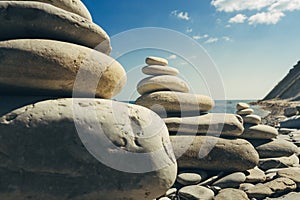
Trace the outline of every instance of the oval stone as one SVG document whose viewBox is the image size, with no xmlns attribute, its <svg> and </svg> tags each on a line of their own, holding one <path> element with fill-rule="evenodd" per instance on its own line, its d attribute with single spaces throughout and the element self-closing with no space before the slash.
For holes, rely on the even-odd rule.
<svg viewBox="0 0 300 200">
<path fill-rule="evenodd" d="M 160 92 L 156 92 L 148 94 L 143 95 L 137 99 L 135 103 L 142 106 L 146 107 L 158 113 L 169 112 L 175 112 L 196 111 L 198 110 L 203 111 L 207 111 L 212 109 L 214 105 L 214 101 L 210 97 L 202 95 L 193 94 L 176 92 L 170 91 L 158 91 Z"/>
<path fill-rule="evenodd" d="M 215 200 L 235 200 L 233 199 L 240 200 L 249 200 L 248 196 L 247 195 L 244 191 L 236 189 L 230 188 L 225 189 L 221 190 L 218 194 L 214 199 Z"/>
<path fill-rule="evenodd" d="M 232 114 L 225 114 L 213 113 L 211 114 L 207 114 L 199 116 L 192 117 L 174 118 L 165 118 L 164 121 L 168 128 L 169 132 L 173 132 L 183 134 L 213 134 L 225 136 L 238 136 L 242 134 L 244 129 L 242 122 L 242 120 L 239 116 Z"/>
<path fill-rule="evenodd" d="M 185 81 L 180 78 L 175 76 L 165 75 L 159 75 L 161 76 L 156 76 L 148 77 L 140 81 L 137 86 L 137 91 L 142 95 L 146 93 L 149 93 L 157 91 L 174 91 L 187 93 L 190 89 L 188 85 Z"/>
<path fill-rule="evenodd" d="M 147 57 L 145 61 L 147 63 L 145 64 L 152 65 L 159 65 L 164 66 L 168 65 L 168 60 L 167 60 L 163 58 L 152 56 L 148 56 L 150 57 Z"/>
<path fill-rule="evenodd" d="M 136 200 L 145 199 L 154 199 L 164 194 L 174 184 L 177 174 L 177 166 L 171 146 L 167 129 L 162 120 L 153 112 L 143 107 L 102 99 L 63 99 L 43 101 L 14 110 L 0 117 L 0 143 L 1 155 L 0 172 L 1 180 L 0 197 L 9 197 L 17 200 L 26 198 L 37 199 L 66 199 L 70 198 L 78 200 L 115 199 L 119 200 L 130 199 Z"/>
<path fill-rule="evenodd" d="M 260 116 L 252 114 L 250 115 L 243 116 L 244 123 L 253 124 L 257 125 L 261 123 L 261 121 L 262 121 Z"/>
<path fill-rule="evenodd" d="M 241 115 L 250 115 L 255 112 L 254 111 L 254 110 L 250 108 L 246 109 L 245 109 L 237 111 L 236 114 Z"/>
<path fill-rule="evenodd" d="M 103 29 L 89 20 L 78 15 L 45 3 L 28 1 L 0 1 L 0 40 L 21 39 L 27 38 L 40 39 L 49 39 L 73 43 L 85 46 L 99 51 L 104 53 L 109 54 L 111 50 L 109 37 Z"/>
<path fill-rule="evenodd" d="M 197 199 L 206 200 L 213 200 L 214 196 L 214 192 L 211 190 L 205 187 L 196 185 L 191 185 L 193 186 L 188 186 L 184 187 L 179 190 L 178 194 L 181 198 L 179 199 L 190 199 L 199 200 Z"/>
<path fill-rule="evenodd" d="M 71 96 L 72 94 L 94 96 L 105 98 L 110 98 L 119 93 L 125 84 L 126 80 L 126 73 L 122 66 L 116 61 L 103 53 L 81 46 L 69 43 L 48 40 L 30 39 L 14 40 L 0 42 L 0 90 L 2 91 L 17 94 L 24 93 L 34 95 L 43 94 L 57 96 Z"/>
<path fill-rule="evenodd" d="M 224 188 L 235 188 L 239 187 L 239 185 L 245 182 L 246 178 L 245 174 L 241 172 L 236 172 L 231 174 L 230 174 L 218 180 L 211 185 L 216 186 L 217 186 L 223 189 Z"/>
<path fill-rule="evenodd" d="M 92 19 L 91 15 L 86 7 L 81 1 L 82 0 L 54 0 L 56 1 L 50 0 L 13 0 L 16 1 L 34 1 L 51 4 L 52 5 L 65 10 L 79 15 L 87 19 L 92 20 Z M 5 0 L 0 0 L 1 1 L 7 1 Z"/>
<path fill-rule="evenodd" d="M 236 108 L 238 111 L 241 110 L 250 108 L 250 105 L 246 103 L 241 102 L 237 104 L 236 107 Z"/>
<path fill-rule="evenodd" d="M 253 168 L 258 165 L 259 158 L 258 154 L 252 145 L 248 141 L 241 139 L 224 139 L 215 137 L 205 136 L 181 136 L 170 136 L 174 151 L 177 158 L 179 168 L 200 169 L 206 170 L 227 171 L 245 171 Z"/>
<path fill-rule="evenodd" d="M 158 65 L 148 65 L 150 66 L 146 66 L 142 68 L 142 72 L 147 75 L 171 75 L 176 76 L 180 73 L 179 72 L 176 68 L 164 66 Z"/>
<path fill-rule="evenodd" d="M 278 130 L 273 127 L 266 125 L 256 125 L 254 126 L 245 126 L 245 129 L 242 135 L 241 135 L 238 137 L 249 139 L 269 139 L 276 138 L 278 135 Z"/>
<path fill-rule="evenodd" d="M 260 156 L 260 158 L 270 158 L 279 157 L 290 156 L 294 154 L 298 154 L 299 152 L 298 147 L 291 142 L 290 142 L 283 140 L 277 139 L 275 140 L 270 142 L 257 145 L 254 144 L 254 145 Z"/>
</svg>

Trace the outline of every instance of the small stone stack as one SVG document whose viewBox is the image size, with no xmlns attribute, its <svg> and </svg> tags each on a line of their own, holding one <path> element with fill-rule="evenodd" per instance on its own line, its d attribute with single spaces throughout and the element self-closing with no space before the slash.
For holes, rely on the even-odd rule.
<svg viewBox="0 0 300 200">
<path fill-rule="evenodd" d="M 92 22 L 88 11 L 80 0 L 60 0 L 54 1 L 40 0 L 38 1 L 0 1 L 0 145 L 0 199 L 46 199 L 57 200 L 70 199 L 79 200 L 114 199 L 118 200 L 129 199 L 152 199 L 165 193 L 174 183 L 177 175 L 177 164 L 172 151 L 167 128 L 162 120 L 153 112 L 143 107 L 107 100 L 120 92 L 126 81 L 126 72 L 120 64 L 108 55 L 111 50 L 109 36 L 97 25 Z M 134 156 L 142 153 L 152 156 Z M 158 152 L 153 160 L 153 151 Z"/>
</svg>

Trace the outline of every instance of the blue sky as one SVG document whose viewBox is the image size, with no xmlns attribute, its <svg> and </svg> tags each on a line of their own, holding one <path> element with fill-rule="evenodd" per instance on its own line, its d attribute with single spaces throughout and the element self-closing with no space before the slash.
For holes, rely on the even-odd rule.
<svg viewBox="0 0 300 200">
<path fill-rule="evenodd" d="M 287 74 L 290 68 L 300 60 L 300 0 L 191 0 L 187 1 L 179 0 L 154 0 L 150 1 L 140 0 L 111 0 L 107 1 L 83 0 L 93 17 L 94 22 L 99 25 L 109 34 L 114 42 L 114 36 L 132 29 L 147 27 L 159 27 L 177 31 L 189 37 L 202 46 L 204 50 L 211 58 L 220 74 L 227 99 L 261 99 Z M 150 54 L 169 58 L 170 65 L 180 70 L 183 77 L 197 93 L 210 94 L 213 89 L 208 85 L 207 77 L 195 77 L 189 67 L 185 66 L 181 57 L 172 53 L 172 49 L 167 53 L 160 51 L 147 49 L 139 51 L 133 51 L 117 58 L 128 73 L 128 84 L 122 93 L 117 96 L 117 100 L 134 99 L 139 95 L 135 92 L 136 83 L 143 78 L 142 74 L 133 70 L 143 66 L 145 57 Z M 114 51 L 118 51 L 117 46 L 112 43 Z M 173 43 L 181 43 L 176 39 Z"/>
</svg>

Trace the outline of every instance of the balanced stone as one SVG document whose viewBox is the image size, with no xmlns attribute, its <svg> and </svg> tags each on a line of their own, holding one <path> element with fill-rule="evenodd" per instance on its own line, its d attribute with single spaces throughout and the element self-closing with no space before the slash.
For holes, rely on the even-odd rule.
<svg viewBox="0 0 300 200">
<path fill-rule="evenodd" d="M 157 91 L 174 91 L 187 93 L 190 89 L 188 85 L 185 81 L 180 78 L 175 76 L 165 75 L 159 75 L 161 76 L 156 76 L 148 77 L 140 81 L 137 86 L 137 91 L 142 95 L 146 93 L 149 93 Z"/>
<path fill-rule="evenodd" d="M 286 141 L 284 140 L 276 139 L 276 140 L 263 144 L 256 146 L 254 143 L 255 148 L 259 154 L 260 158 L 272 158 L 277 157 L 290 156 L 294 154 L 299 154 L 298 147 L 291 142 Z"/>
<path fill-rule="evenodd" d="M 236 189 L 231 188 L 227 188 L 222 190 L 218 193 L 218 195 L 213 199 L 216 200 L 249 200 L 248 196 L 247 195 L 244 191 Z"/>
<path fill-rule="evenodd" d="M 151 56 L 150 56 L 148 57 L 147 57 L 145 61 L 147 63 L 145 64 L 152 65 L 159 65 L 164 66 L 168 65 L 168 60 L 167 60 L 163 58 Z"/>
<path fill-rule="evenodd" d="M 214 192 L 211 190 L 205 187 L 196 185 L 192 185 L 194 186 L 187 186 L 180 189 L 178 193 L 180 198 L 181 199 L 201 200 L 213 200 L 214 196 Z"/>
<path fill-rule="evenodd" d="M 79 0 L 58 0 L 52 1 L 54 0 L 13 0 L 16 1 L 34 1 L 51 4 L 52 5 L 65 10 L 79 15 L 87 19 L 92 20 L 92 18 L 88 10 L 84 4 Z M 5 0 L 0 0 L 1 1 L 7 1 Z"/>
<path fill-rule="evenodd" d="M 135 103 L 142 106 L 146 107 L 158 113 L 169 112 L 180 112 L 200 110 L 201 111 L 207 111 L 212 109 L 214 105 L 214 101 L 210 97 L 202 95 L 200 95 L 185 93 L 169 91 L 161 91 L 152 93 L 149 94 L 145 94 L 138 98 Z"/>
<path fill-rule="evenodd" d="M 250 105 L 246 103 L 241 102 L 237 104 L 236 107 L 236 108 L 238 111 L 250 108 Z"/>
<path fill-rule="evenodd" d="M 92 48 L 104 53 L 109 54 L 111 50 L 109 37 L 103 29 L 89 20 L 78 15 L 45 3 L 28 1 L 0 1 L 0 40 L 21 39 L 25 38 L 44 39 L 49 39 L 63 41 L 77 44 Z"/>
<path fill-rule="evenodd" d="M 146 66 L 142 68 L 142 72 L 147 75 L 169 75 L 176 76 L 180 73 L 179 72 L 176 68 L 163 66 L 159 65 L 148 65 L 150 66 Z"/>
<path fill-rule="evenodd" d="M 240 115 L 250 115 L 255 111 L 253 109 L 249 108 L 247 109 L 245 109 L 237 111 L 237 114 Z"/>
<path fill-rule="evenodd" d="M 285 193 L 296 189 L 296 184 L 293 180 L 286 178 L 278 178 L 270 182 L 263 184 L 259 184 L 254 187 L 253 187 L 246 191 L 247 194 L 249 198 L 263 199 L 264 198 L 269 197 L 275 194 L 280 195 L 278 194 L 283 194 Z"/>
<path fill-rule="evenodd" d="M 103 53 L 81 46 L 69 43 L 49 40 L 31 39 L 23 39 L 21 40 L 13 40 L 0 42 L 0 88 L 2 92 L 10 92 L 32 94 L 44 94 L 58 96 L 71 96 L 72 94 L 81 94 L 106 98 L 110 98 L 119 93 L 124 86 L 126 81 L 126 73 L 122 66 L 116 61 Z"/>
<path fill-rule="evenodd" d="M 223 189 L 224 188 L 234 188 L 239 187 L 240 184 L 245 182 L 246 178 L 245 174 L 241 172 L 238 172 L 231 174 L 224 177 L 220 179 L 213 183 L 213 186 L 217 186 Z"/>
<path fill-rule="evenodd" d="M 178 165 L 180 168 L 201 169 L 205 170 L 230 171 L 244 171 L 253 168 L 258 165 L 259 158 L 258 154 L 252 145 L 248 141 L 241 139 L 231 139 L 233 140 L 219 138 L 215 137 L 205 136 L 170 136 L 173 147 L 175 154 L 178 159 Z"/>
<path fill-rule="evenodd" d="M 253 124 L 257 125 L 261 123 L 261 118 L 260 116 L 251 114 L 252 115 L 249 115 L 243 116 L 243 119 L 244 123 Z"/>
<path fill-rule="evenodd" d="M 192 117 L 174 118 L 165 118 L 164 120 L 170 132 L 173 132 L 185 134 L 213 134 L 225 136 L 238 136 L 242 134 L 244 129 L 242 122 L 242 120 L 239 116 L 232 114 L 223 114 L 216 113 L 212 114 L 207 114 L 199 116 Z"/>
<path fill-rule="evenodd" d="M 240 137 L 242 138 L 251 139 L 269 139 L 276 138 L 278 134 L 278 130 L 270 126 L 266 125 L 256 125 L 254 126 L 245 126 L 245 129 L 243 133 Z"/>
<path fill-rule="evenodd" d="M 71 197 L 76 200 L 93 199 L 115 199 L 119 200 L 128 199 L 138 200 L 143 199 L 153 199 L 162 195 L 174 184 L 177 174 L 177 166 L 168 135 L 168 131 L 162 120 L 153 112 L 143 107 L 102 99 L 88 99 L 66 99 L 50 100 L 37 103 L 20 108 L 0 117 L 0 142 L 1 152 L 5 152 L 5 156 L 1 154 L 0 172 L 1 182 L 0 195 L 1 199 L 27 199 L 67 199 Z"/>
<path fill-rule="evenodd" d="M 257 183 L 264 182 L 266 180 L 266 176 L 264 172 L 265 171 L 263 171 L 257 167 L 254 168 L 249 170 L 247 170 L 248 175 L 246 177 L 246 182 L 249 183 Z"/>
</svg>

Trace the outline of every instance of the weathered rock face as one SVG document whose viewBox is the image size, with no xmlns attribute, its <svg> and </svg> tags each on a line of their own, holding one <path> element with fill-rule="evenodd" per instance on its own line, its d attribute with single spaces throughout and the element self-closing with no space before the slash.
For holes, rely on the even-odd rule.
<svg viewBox="0 0 300 200">
<path fill-rule="evenodd" d="M 176 157 L 179 157 L 178 162 L 179 168 L 194 168 L 207 170 L 230 171 L 243 171 L 254 168 L 258 164 L 259 158 L 258 154 L 252 145 L 248 141 L 241 139 L 234 139 L 232 140 L 219 138 L 206 136 L 198 136 L 194 137 L 188 136 L 170 136 L 173 147 Z"/>
<path fill-rule="evenodd" d="M 166 112 L 180 112 L 200 110 L 201 111 L 207 111 L 212 109 L 214 105 L 214 102 L 210 97 L 201 95 L 192 94 L 184 93 L 169 91 L 159 91 L 161 92 L 156 92 L 149 94 L 142 95 L 142 96 L 137 99 L 135 103 L 142 106 L 146 107 L 156 112 L 160 113 L 165 111 Z"/>
<path fill-rule="evenodd" d="M 73 91 L 75 95 L 84 95 L 95 96 L 105 98 L 110 98 L 119 93 L 125 84 L 126 80 L 126 73 L 122 66 L 115 60 L 97 51 L 81 46 L 69 43 L 48 40 L 26 39 L 21 40 L 13 40 L 0 42 L 0 89 L 5 92 L 13 92 L 18 94 L 23 93 L 35 95 L 40 94 L 59 96 L 71 96 Z"/>
<path fill-rule="evenodd" d="M 105 100 L 95 99 L 61 99 L 45 101 L 26 106 L 10 112 L 0 118 L 0 174 L 1 178 L 0 189 L 0 199 L 23 199 L 31 196 L 31 199 L 116 199 L 153 199 L 165 193 L 175 181 L 177 173 L 177 167 L 169 140 L 167 129 L 162 120 L 153 112 L 143 107 Z M 136 171 L 145 173 L 132 173 Z M 96 157 L 103 162 L 98 161 Z"/>
<path fill-rule="evenodd" d="M 237 136 L 242 134 L 244 130 L 241 117 L 236 115 L 230 114 L 219 114 L 215 113 L 213 114 L 207 114 L 199 116 L 194 117 L 174 118 L 168 118 L 164 119 L 169 131 L 182 134 L 195 134 L 193 135 L 200 134 L 216 134 L 224 136 Z"/>
<path fill-rule="evenodd" d="M 0 1 L 0 40 L 21 39 L 27 38 L 42 39 L 49 39 L 63 41 L 82 45 L 99 51 L 104 53 L 109 54 L 111 50 L 109 38 L 105 31 L 97 25 L 86 19 L 80 16 L 48 4 L 38 2 L 26 1 Z"/>
<path fill-rule="evenodd" d="M 34 1 L 51 4 L 52 5 L 65 10 L 79 15 L 87 19 L 92 20 L 92 18 L 88 10 L 85 6 L 81 1 L 82 0 L 54 0 L 56 1 L 50 0 L 13 0 L 16 1 Z M 1 1 L 6 1 L 4 0 L 0 0 Z"/>
<path fill-rule="evenodd" d="M 265 100 L 275 99 L 276 98 L 283 99 L 300 100 L 300 69 L 300 60 L 289 72 L 284 78 L 284 79 L 279 82 L 276 86 L 264 99 Z"/>
</svg>

